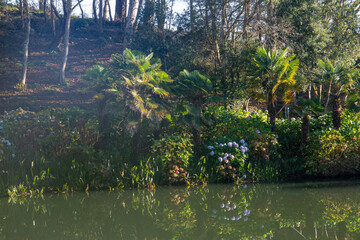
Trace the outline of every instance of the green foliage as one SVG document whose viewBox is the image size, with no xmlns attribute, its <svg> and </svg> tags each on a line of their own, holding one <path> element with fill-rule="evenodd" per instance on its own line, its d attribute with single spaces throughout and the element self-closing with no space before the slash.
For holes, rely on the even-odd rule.
<svg viewBox="0 0 360 240">
<path fill-rule="evenodd" d="M 359 156 L 360 150 L 360 129 L 358 123 L 360 119 L 358 114 L 343 114 L 344 122 L 343 128 L 340 131 L 330 128 L 315 132 L 311 137 L 308 147 L 306 159 L 307 173 L 311 175 L 333 176 L 358 174 L 360 170 L 360 160 Z"/>
<path fill-rule="evenodd" d="M 276 101 L 276 96 L 280 95 L 282 100 L 286 102 L 292 101 L 291 100 L 292 87 L 296 84 L 295 75 L 299 66 L 299 59 L 294 59 L 296 55 L 287 56 L 289 49 L 273 51 L 268 51 L 264 48 L 258 48 L 255 54 L 253 61 L 254 65 L 255 65 L 254 72 L 250 73 L 250 78 L 249 85 L 253 91 L 259 93 L 258 91 L 261 90 L 266 94 L 271 94 L 271 99 L 267 99 L 267 101 Z M 284 92 L 281 95 L 276 92 Z"/>
<path fill-rule="evenodd" d="M 189 173 L 190 169 L 191 161 L 193 157 L 193 145 L 190 140 L 189 137 L 185 137 L 173 135 L 174 136 L 168 136 L 154 142 L 153 146 L 151 148 L 151 154 L 153 158 L 154 163 L 156 164 L 161 177 L 157 180 L 161 184 L 181 184 L 185 183 L 189 181 Z"/>
</svg>

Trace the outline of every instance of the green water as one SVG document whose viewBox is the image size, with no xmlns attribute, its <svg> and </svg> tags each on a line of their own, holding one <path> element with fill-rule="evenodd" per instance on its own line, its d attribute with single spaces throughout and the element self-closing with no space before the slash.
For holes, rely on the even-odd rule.
<svg viewBox="0 0 360 240">
<path fill-rule="evenodd" d="M 235 186 L 231 185 L 213 185 L 202 187 L 177 187 L 161 188 L 154 191 L 144 190 L 128 190 L 120 192 L 97 192 L 54 195 L 48 195 L 38 199 L 20 199 L 16 202 L 0 199 L 0 239 L 51 239 L 211 239 L 360 239 L 360 181 L 347 182 L 310 183 L 269 185 L 265 184 L 251 184 Z"/>
</svg>

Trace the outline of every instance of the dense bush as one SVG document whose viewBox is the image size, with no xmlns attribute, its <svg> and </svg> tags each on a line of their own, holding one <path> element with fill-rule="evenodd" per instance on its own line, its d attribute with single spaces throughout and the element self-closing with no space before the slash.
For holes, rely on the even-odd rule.
<svg viewBox="0 0 360 240">
<path fill-rule="evenodd" d="M 339 130 L 329 128 L 317 131 L 311 136 L 308 146 L 306 159 L 307 173 L 311 175 L 326 176 L 340 176 L 359 174 L 360 172 L 360 114 L 346 113 L 343 116 L 343 127 Z"/>
</svg>

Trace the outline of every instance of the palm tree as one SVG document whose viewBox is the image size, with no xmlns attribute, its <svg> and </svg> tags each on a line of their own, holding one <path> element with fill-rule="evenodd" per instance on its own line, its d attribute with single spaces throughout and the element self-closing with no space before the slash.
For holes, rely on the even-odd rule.
<svg viewBox="0 0 360 240">
<path fill-rule="evenodd" d="M 146 55 L 140 54 L 133 54 L 130 50 L 126 49 L 121 56 L 113 55 L 111 64 L 105 68 L 98 67 L 94 67 L 93 70 L 87 73 L 89 79 L 96 83 L 97 90 L 101 92 L 98 96 L 101 99 L 99 107 L 99 112 L 104 112 L 106 104 L 112 103 L 113 109 L 117 109 L 117 113 L 125 117 L 125 124 L 126 128 L 132 135 L 133 156 L 137 155 L 141 146 L 140 135 L 141 137 L 140 127 L 144 120 L 148 120 L 155 125 L 159 124 L 162 119 L 166 116 L 169 105 L 165 100 L 169 95 L 169 92 L 163 88 L 164 84 L 172 81 L 168 75 L 160 69 L 161 63 L 159 59 L 152 59 L 153 54 Z"/>
<path fill-rule="evenodd" d="M 341 98 L 343 95 L 348 93 L 354 87 L 358 74 L 359 69 L 352 65 L 347 65 L 339 63 L 333 64 L 329 59 L 325 62 L 319 59 L 318 64 L 320 69 L 323 73 L 324 80 L 328 83 L 328 87 L 327 100 L 325 106 L 325 112 L 331 97 L 332 98 L 333 104 L 332 112 L 333 120 L 333 124 L 336 129 L 341 129 L 341 115 L 342 113 Z"/>
<path fill-rule="evenodd" d="M 261 93 L 266 100 L 268 110 L 270 118 L 270 123 L 272 126 L 272 130 L 275 131 L 276 107 L 276 102 L 279 95 L 284 102 L 290 102 L 292 98 L 292 88 L 296 82 L 295 78 L 294 78 L 299 66 L 299 60 L 295 58 L 295 54 L 287 58 L 288 50 L 289 49 L 268 51 L 263 47 L 257 49 L 254 59 L 253 58 L 254 68 L 250 73 L 250 78 L 249 87 L 254 92 Z"/>
<path fill-rule="evenodd" d="M 176 91 L 177 95 L 181 97 L 183 101 L 182 102 L 187 110 L 185 115 L 186 123 L 191 126 L 193 136 L 193 140 L 195 149 L 195 155 L 198 156 L 199 154 L 201 142 L 201 129 L 203 113 L 203 108 L 210 96 L 209 92 L 213 86 L 211 80 L 197 71 L 187 72 L 189 71 L 185 70 L 181 72 L 175 83 L 176 85 Z"/>
</svg>

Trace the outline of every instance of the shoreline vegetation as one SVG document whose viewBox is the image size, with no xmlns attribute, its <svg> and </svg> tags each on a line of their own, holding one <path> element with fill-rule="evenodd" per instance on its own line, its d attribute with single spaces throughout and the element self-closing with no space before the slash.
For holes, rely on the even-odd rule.
<svg viewBox="0 0 360 240">
<path fill-rule="evenodd" d="M 216 119 L 216 124 L 202 129 L 202 141 L 200 157 L 196 159 L 189 126 L 182 128 L 170 121 L 164 126 L 158 139 L 146 139 L 151 134 L 147 131 L 141 137 L 142 149 L 138 149 L 138 159 L 133 161 L 130 144 L 131 136 L 114 129 L 119 127 L 116 120 L 111 127 L 113 135 L 108 136 L 106 148 L 101 150 L 97 145 L 100 138 L 98 129 L 99 123 L 95 113 L 77 108 L 68 109 L 52 108 L 37 113 L 18 109 L 0 114 L 0 128 L 1 195 L 18 196 L 35 196 L 47 192 L 89 191 L 94 190 L 134 188 L 152 188 L 169 185 L 194 185 L 214 183 L 283 182 L 326 178 L 359 177 L 359 135 L 359 115 L 348 112 L 343 114 L 343 128 L 339 131 L 332 128 L 330 116 L 310 119 L 310 132 L 308 146 L 301 146 L 301 119 L 277 119 L 277 132 L 273 133 L 267 121 L 267 113 L 260 110 L 252 112 L 240 110 L 227 110 L 222 107 L 209 107 L 207 111 Z"/>
<path fill-rule="evenodd" d="M 0 184 L 0 196 L 38 196 L 45 192 L 60 192 L 134 188 L 152 188 L 171 185 L 200 185 L 216 183 L 279 182 L 309 179 L 360 177 L 360 96 L 359 37 L 358 18 L 360 10 L 358 1 L 290 1 L 225 1 L 223 6 L 212 7 L 212 3 L 204 8 L 201 1 L 192 1 L 193 7 L 181 15 L 166 14 L 165 1 L 162 16 L 149 1 L 144 1 L 143 11 L 136 12 L 138 2 L 129 0 L 132 4 L 126 17 L 111 21 L 99 14 L 95 19 L 71 17 L 72 1 L 64 1 L 63 12 L 43 4 L 41 11 L 32 6 L 28 9 L 27 1 L 19 1 L 16 6 L 0 2 Z M 27 80 L 20 82 L 20 68 Z M 164 24 L 173 20 L 173 25 Z M 62 77 L 59 83 L 60 68 Z"/>
</svg>

